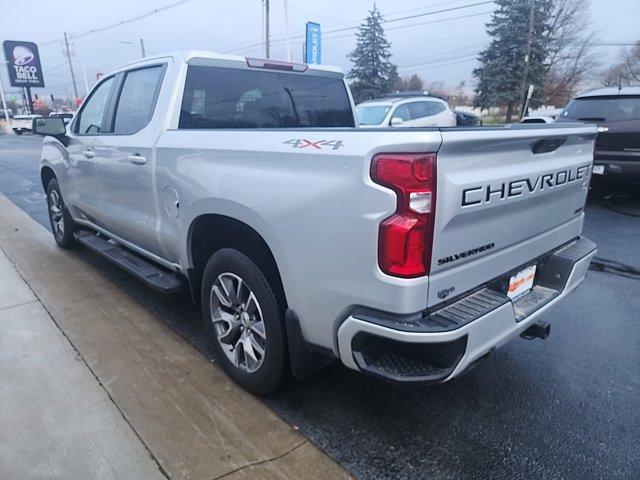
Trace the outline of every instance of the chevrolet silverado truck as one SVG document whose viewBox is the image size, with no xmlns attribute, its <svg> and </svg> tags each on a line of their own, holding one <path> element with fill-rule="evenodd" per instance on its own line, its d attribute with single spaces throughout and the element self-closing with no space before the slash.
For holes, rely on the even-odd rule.
<svg viewBox="0 0 640 480">
<path fill-rule="evenodd" d="M 339 359 L 346 367 L 392 381 L 439 383 L 455 378 L 500 345 L 517 336 L 544 338 L 550 328 L 539 317 L 582 282 L 597 246 L 581 235 L 597 127 L 579 124 L 477 128 L 359 128 L 348 86 L 340 69 L 191 51 L 143 59 L 110 72 L 96 85 L 68 127 L 60 118 L 34 119 L 34 132 L 45 135 L 40 170 L 55 242 L 64 249 L 81 244 L 111 260 L 153 288 L 168 293 L 186 289 L 201 306 L 204 326 L 223 369 L 239 384 L 258 395 L 271 393 L 291 377 L 300 378 L 332 359 Z"/>
</svg>

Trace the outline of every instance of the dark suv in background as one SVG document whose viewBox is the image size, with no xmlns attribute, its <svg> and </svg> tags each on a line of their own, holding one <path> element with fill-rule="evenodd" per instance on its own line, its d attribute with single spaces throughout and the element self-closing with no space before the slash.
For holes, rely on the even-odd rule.
<svg viewBox="0 0 640 480">
<path fill-rule="evenodd" d="M 579 121 L 598 124 L 599 132 L 597 139 L 593 174 L 601 173 L 616 180 L 640 184 L 640 85 L 639 87 L 605 88 L 594 90 L 580 95 L 570 102 L 561 113 L 555 122 L 572 121 Z"/>
</svg>

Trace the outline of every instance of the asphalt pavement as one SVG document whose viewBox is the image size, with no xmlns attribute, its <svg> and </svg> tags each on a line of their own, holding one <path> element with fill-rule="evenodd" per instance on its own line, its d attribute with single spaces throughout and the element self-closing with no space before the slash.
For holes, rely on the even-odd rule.
<svg viewBox="0 0 640 480">
<path fill-rule="evenodd" d="M 530 479 L 627 479 L 640 477 L 640 279 L 607 267 L 613 261 L 640 269 L 640 201 L 633 190 L 606 185 L 591 194 L 584 233 L 599 244 L 598 256 L 606 271 L 590 271 L 584 284 L 564 301 L 546 313 L 543 319 L 552 323 L 552 333 L 547 340 L 513 340 L 465 376 L 446 384 L 433 387 L 398 386 L 363 376 L 334 364 L 266 401 L 269 406 L 360 479 Z M 49 228 L 38 170 L 40 140 L 36 137 L 0 137 L 0 191 L 41 224 Z M 163 297 L 90 252 L 80 250 L 78 254 L 207 356 L 213 352 L 204 342 L 198 312 L 186 295 Z"/>
</svg>

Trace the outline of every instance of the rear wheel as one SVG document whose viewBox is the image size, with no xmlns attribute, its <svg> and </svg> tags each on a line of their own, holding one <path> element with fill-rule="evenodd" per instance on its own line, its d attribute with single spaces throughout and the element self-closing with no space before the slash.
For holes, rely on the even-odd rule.
<svg viewBox="0 0 640 480">
<path fill-rule="evenodd" d="M 49 181 L 46 191 L 48 211 L 52 232 L 56 242 L 61 248 L 66 249 L 72 248 L 77 244 L 73 235 L 76 228 L 76 224 L 71 217 L 64 203 L 57 180 L 54 178 Z"/>
<path fill-rule="evenodd" d="M 230 248 L 224 248 L 213 254 L 207 263 L 203 276 L 202 293 L 202 307 L 206 329 L 217 356 L 228 375 L 235 381 L 250 392 L 260 395 L 270 394 L 279 388 L 288 379 L 289 371 L 285 334 L 283 322 L 284 313 L 278 304 L 274 291 L 261 270 L 253 260 L 240 251 Z"/>
</svg>

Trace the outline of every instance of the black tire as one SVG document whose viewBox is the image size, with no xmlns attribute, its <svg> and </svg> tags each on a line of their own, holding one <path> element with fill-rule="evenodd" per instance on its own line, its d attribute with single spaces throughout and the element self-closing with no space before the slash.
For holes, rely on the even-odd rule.
<svg viewBox="0 0 640 480">
<path fill-rule="evenodd" d="M 270 285 L 265 274 L 251 258 L 240 251 L 232 248 L 223 248 L 214 253 L 207 262 L 203 275 L 201 295 L 203 318 L 208 337 L 215 350 L 216 356 L 226 373 L 237 383 L 250 392 L 257 395 L 268 395 L 282 387 L 290 379 L 290 372 L 284 323 L 284 310 L 277 300 L 274 287 Z M 254 294 L 261 315 L 266 339 L 258 339 L 264 343 L 264 354 L 260 366 L 254 371 L 248 371 L 248 361 L 245 354 L 246 366 L 237 365 L 226 355 L 232 355 L 229 351 L 225 352 L 212 318 L 212 299 L 214 282 L 220 282 L 220 276 L 231 274 L 242 279 L 246 289 Z M 228 343 L 224 348 L 231 349 Z M 234 350 L 239 350 L 237 343 Z M 218 302 L 216 297 L 213 302 Z M 250 335 L 252 329 L 248 329 Z"/>
<path fill-rule="evenodd" d="M 57 180 L 54 178 L 49 181 L 46 191 L 47 208 L 52 231 L 55 241 L 61 248 L 66 249 L 74 248 L 77 244 L 73 234 L 76 230 L 77 226 L 71 217 L 63 199 Z M 57 223 L 60 218 L 56 218 L 56 213 L 59 209 L 62 221 L 61 226 Z M 54 205 L 56 195 L 59 200 L 59 205 Z"/>
<path fill-rule="evenodd" d="M 23 133 L 23 131 L 21 130 L 14 130 L 15 134 L 19 136 L 21 136 Z"/>
</svg>

